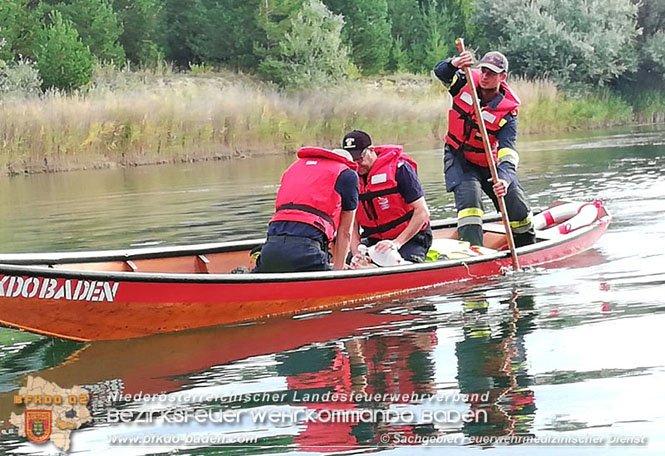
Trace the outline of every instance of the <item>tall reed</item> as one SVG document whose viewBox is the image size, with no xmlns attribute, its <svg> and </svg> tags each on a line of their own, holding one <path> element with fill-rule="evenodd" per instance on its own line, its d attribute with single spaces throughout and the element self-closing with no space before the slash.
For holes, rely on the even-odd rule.
<svg viewBox="0 0 665 456">
<path fill-rule="evenodd" d="M 94 86 L 86 92 L 71 94 L 54 92 L 41 96 L 14 97 L 0 101 L 0 165 L 6 174 L 208 159 L 223 159 L 250 154 L 290 152 L 305 144 L 336 147 L 345 131 L 355 128 L 365 129 L 383 142 L 441 141 L 445 132 L 447 111 L 451 99 L 440 84 L 427 77 L 410 75 L 352 81 L 322 91 L 289 93 L 240 75 L 204 73 L 200 76 L 177 74 L 167 68 L 154 72 L 122 72 L 102 68 L 97 70 Z M 517 80 L 514 84 L 524 103 L 520 116 L 522 133 L 594 127 L 629 121 L 627 107 L 612 99 L 568 100 L 549 82 Z"/>
</svg>

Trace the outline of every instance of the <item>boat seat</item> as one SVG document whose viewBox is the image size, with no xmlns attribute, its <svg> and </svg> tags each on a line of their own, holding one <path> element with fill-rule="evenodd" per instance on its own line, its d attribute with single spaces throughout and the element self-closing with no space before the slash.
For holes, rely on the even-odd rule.
<svg viewBox="0 0 665 456">
<path fill-rule="evenodd" d="M 542 240 L 553 240 L 561 238 L 563 236 L 559 233 L 553 232 L 549 232 L 539 230 L 535 230 L 536 236 L 537 239 Z"/>
<path fill-rule="evenodd" d="M 502 223 L 486 223 L 482 225 L 484 231 L 492 233 L 505 235 L 505 229 Z M 539 230 L 535 230 L 536 238 L 540 240 L 548 240 L 559 239 L 561 236 L 561 234 L 554 232 L 547 232 Z"/>
<path fill-rule="evenodd" d="M 208 267 L 210 263 L 210 261 L 205 255 L 201 254 L 200 254 L 198 255 L 197 256 L 197 267 L 198 271 L 196 272 L 204 273 L 208 273 L 210 272 Z"/>
</svg>

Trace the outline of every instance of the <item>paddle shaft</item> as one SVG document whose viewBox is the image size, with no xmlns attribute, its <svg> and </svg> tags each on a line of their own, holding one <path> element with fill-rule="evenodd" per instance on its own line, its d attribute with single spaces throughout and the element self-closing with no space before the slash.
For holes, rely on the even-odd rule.
<svg viewBox="0 0 665 456">
<path fill-rule="evenodd" d="M 493 183 L 498 183 L 498 174 L 488 135 L 483 117 L 477 92 L 473 80 L 470 68 L 465 66 L 464 71 L 471 94 L 478 125 L 483 142 L 485 152 Z M 515 245 L 505 205 L 504 198 L 497 196 L 498 204 L 500 210 L 508 244 L 511 254 L 514 271 L 520 269 L 519 262 L 515 249 Z M 464 52 L 465 48 L 463 39 L 458 37 L 456 44 L 460 53 Z"/>
</svg>

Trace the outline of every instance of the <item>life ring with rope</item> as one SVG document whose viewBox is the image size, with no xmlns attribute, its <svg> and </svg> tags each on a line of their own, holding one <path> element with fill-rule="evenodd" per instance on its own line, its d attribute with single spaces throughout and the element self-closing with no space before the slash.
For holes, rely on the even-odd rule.
<svg viewBox="0 0 665 456">
<path fill-rule="evenodd" d="M 587 226 L 595 222 L 599 216 L 599 209 L 603 207 L 603 202 L 599 200 L 591 202 L 576 202 L 566 203 L 550 208 L 535 215 L 532 220 L 535 229 L 544 234 L 559 234 L 564 235 L 582 227 Z"/>
</svg>

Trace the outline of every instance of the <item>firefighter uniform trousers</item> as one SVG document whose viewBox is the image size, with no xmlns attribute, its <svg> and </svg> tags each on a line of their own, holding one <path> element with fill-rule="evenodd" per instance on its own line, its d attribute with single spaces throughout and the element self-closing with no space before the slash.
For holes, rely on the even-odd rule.
<svg viewBox="0 0 665 456">
<path fill-rule="evenodd" d="M 482 219 L 484 212 L 481 198 L 483 192 L 489 197 L 498 211 L 498 202 L 493 190 L 493 185 L 489 168 L 476 165 L 462 158 L 460 159 L 457 153 L 446 147 L 444 157 L 444 172 L 447 191 L 454 192 L 455 202 L 458 218 L 458 233 L 461 240 L 467 241 L 474 245 L 482 246 Z M 532 214 L 524 192 L 516 177 L 514 181 L 509 187 L 504 199 L 516 247 L 530 244 L 535 242 L 535 232 L 531 220 Z"/>
</svg>

